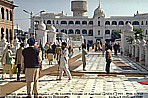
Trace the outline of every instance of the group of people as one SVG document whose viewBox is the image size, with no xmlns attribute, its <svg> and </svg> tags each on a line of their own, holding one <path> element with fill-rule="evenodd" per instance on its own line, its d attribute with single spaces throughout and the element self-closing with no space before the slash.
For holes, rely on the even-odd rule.
<svg viewBox="0 0 148 98">
<path fill-rule="evenodd" d="M 71 58 L 74 52 L 72 46 L 67 47 L 67 43 L 66 42 L 62 42 L 60 46 L 60 44 L 56 45 L 55 44 L 51 45 L 47 43 L 46 44 L 44 47 L 44 51 L 42 51 L 41 47 L 36 47 L 35 44 L 35 39 L 33 38 L 29 38 L 27 42 L 29 46 L 29 47 L 24 48 L 24 43 L 21 43 L 19 49 L 17 49 L 15 58 L 12 56 L 11 46 L 9 45 L 7 45 L 7 46 L 3 53 L 1 60 L 1 62 L 3 66 L 3 72 L 2 79 L 5 79 L 5 75 L 8 71 L 11 79 L 13 74 L 12 72 L 12 68 L 13 66 L 12 61 L 13 57 L 15 60 L 15 65 L 17 65 L 18 72 L 17 73 L 17 79 L 19 82 L 21 72 L 26 74 L 25 75 L 25 76 L 27 84 L 27 92 L 28 96 L 31 96 L 32 92 L 32 88 L 31 85 L 32 81 L 34 83 L 33 88 L 33 92 L 36 97 L 38 94 L 38 79 L 41 73 L 43 52 L 44 54 L 45 52 L 45 58 L 49 58 L 49 54 L 52 54 L 52 58 L 55 58 L 57 61 L 59 65 L 59 76 L 58 80 L 61 80 L 63 75 L 63 72 L 65 72 L 68 77 L 68 80 L 71 80 L 72 78 L 71 74 L 69 70 L 68 62 L 68 58 Z M 109 74 L 110 72 L 110 64 L 112 60 L 112 52 L 111 45 L 106 45 L 105 47 L 106 53 L 105 58 L 106 56 L 106 73 Z M 81 47 L 82 49 L 82 54 L 83 70 L 86 71 L 85 66 L 86 68 L 86 57 L 89 46 L 84 44 L 83 43 Z M 87 52 L 86 50 L 87 47 Z M 51 64 L 50 61 L 49 63 Z"/>
<path fill-rule="evenodd" d="M 12 59 L 15 59 L 15 65 L 17 65 L 17 80 L 20 81 L 20 76 L 21 72 L 25 74 L 25 76 L 27 84 L 27 92 L 28 96 L 31 96 L 32 92 L 32 88 L 31 85 L 32 81 L 34 83 L 33 88 L 33 92 L 36 97 L 38 94 L 38 79 L 41 73 L 42 63 L 43 58 L 42 60 L 43 51 L 39 47 L 35 45 L 35 39 L 33 38 L 29 38 L 27 42 L 29 46 L 29 47 L 24 48 L 24 43 L 22 43 L 20 44 L 20 48 L 16 50 L 16 55 L 14 58 L 12 55 L 11 47 L 9 44 L 4 51 L 2 56 L 1 61 L 3 68 L 2 80 L 3 79 L 5 79 L 5 75 L 8 71 L 11 79 L 13 74 L 12 69 L 14 65 L 12 62 Z M 66 73 L 68 77 L 68 80 L 71 80 L 72 78 L 71 74 L 69 70 L 68 63 L 68 57 L 69 59 L 72 55 L 73 54 L 73 50 L 71 46 L 68 48 L 67 49 L 67 44 L 66 42 L 62 42 L 60 47 L 59 43 L 57 46 L 52 45 L 51 48 L 49 47 L 45 49 L 45 53 L 47 53 L 47 54 L 52 53 L 58 62 L 59 66 L 59 76 L 58 80 L 61 80 L 63 75 L 63 72 L 67 72 Z M 46 57 L 48 55 L 44 56 Z M 41 53 L 42 51 L 42 55 Z M 68 55 L 69 54 L 71 55 Z"/>
</svg>

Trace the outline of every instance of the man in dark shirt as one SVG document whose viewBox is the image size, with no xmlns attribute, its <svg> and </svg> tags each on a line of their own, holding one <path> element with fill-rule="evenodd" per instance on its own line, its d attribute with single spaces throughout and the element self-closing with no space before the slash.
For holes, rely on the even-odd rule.
<svg viewBox="0 0 148 98">
<path fill-rule="evenodd" d="M 32 82 L 34 83 L 33 87 L 34 95 L 37 96 L 38 94 L 38 87 L 37 89 L 38 84 L 39 72 L 39 67 L 40 69 L 39 63 L 41 63 L 41 60 L 39 56 L 39 50 L 36 48 L 34 48 L 35 40 L 34 38 L 30 38 L 30 40 L 29 38 L 27 42 L 29 45 L 29 47 L 25 48 L 22 52 L 22 54 L 24 58 L 24 60 L 25 74 L 27 85 L 27 93 L 29 98 L 31 95 L 32 90 L 31 83 Z"/>
</svg>

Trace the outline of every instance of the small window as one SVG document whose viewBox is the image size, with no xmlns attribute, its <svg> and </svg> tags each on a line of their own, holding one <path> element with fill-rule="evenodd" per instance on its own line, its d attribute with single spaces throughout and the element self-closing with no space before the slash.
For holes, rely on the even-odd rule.
<svg viewBox="0 0 148 98">
<path fill-rule="evenodd" d="M 80 34 L 80 30 L 78 29 L 76 29 L 75 32 L 75 34 Z"/>
<path fill-rule="evenodd" d="M 98 26 L 100 26 L 100 21 L 98 21 Z"/>
<path fill-rule="evenodd" d="M 76 21 L 75 24 L 80 24 L 80 21 Z"/>
<path fill-rule="evenodd" d="M 98 35 L 100 35 L 100 30 L 98 30 Z"/>
<path fill-rule="evenodd" d="M 49 20 L 48 19 L 47 24 L 51 24 L 51 21 Z"/>
<path fill-rule="evenodd" d="M 87 30 L 83 29 L 85 30 L 82 30 L 82 34 L 85 35 L 87 34 Z"/>
<path fill-rule="evenodd" d="M 110 34 L 110 30 L 105 30 L 105 34 Z"/>
<path fill-rule="evenodd" d="M 117 25 L 117 22 L 116 21 L 112 21 L 112 25 Z"/>
<path fill-rule="evenodd" d="M 93 25 L 93 21 L 89 21 L 89 25 Z"/>
<path fill-rule="evenodd" d="M 82 21 L 83 26 L 84 25 L 87 25 L 87 21 Z"/>
<path fill-rule="evenodd" d="M 65 21 L 61 21 L 61 24 L 67 24 L 67 22 Z"/>
<path fill-rule="evenodd" d="M 105 24 L 106 25 L 110 25 L 110 21 L 106 21 Z"/>
<path fill-rule="evenodd" d="M 134 21 L 133 20 L 132 25 L 139 25 L 139 22 L 138 21 Z"/>
<path fill-rule="evenodd" d="M 124 25 L 124 22 L 123 21 L 119 21 L 119 25 Z"/>
<path fill-rule="evenodd" d="M 143 21 L 142 20 L 141 25 L 144 25 Z"/>
<path fill-rule="evenodd" d="M 93 30 L 89 30 L 89 34 L 87 35 L 92 36 L 93 36 Z"/>
<path fill-rule="evenodd" d="M 73 21 L 69 21 L 68 25 L 69 24 L 74 24 L 74 22 Z"/>
</svg>

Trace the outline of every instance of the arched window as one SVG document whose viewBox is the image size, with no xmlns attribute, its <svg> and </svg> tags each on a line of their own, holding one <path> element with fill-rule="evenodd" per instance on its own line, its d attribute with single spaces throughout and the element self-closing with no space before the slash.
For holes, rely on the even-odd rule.
<svg viewBox="0 0 148 98">
<path fill-rule="evenodd" d="M 87 25 L 87 21 L 82 21 L 83 26 L 84 25 Z"/>
<path fill-rule="evenodd" d="M 8 43 L 9 41 L 9 33 L 7 28 L 6 30 L 6 37 Z"/>
<path fill-rule="evenodd" d="M 53 19 L 53 24 L 55 24 L 54 21 Z"/>
<path fill-rule="evenodd" d="M 87 34 L 87 30 L 83 29 L 82 32 L 83 35 L 86 35 Z"/>
<path fill-rule="evenodd" d="M 74 24 L 74 22 L 73 21 L 69 21 L 68 25 L 69 24 Z"/>
<path fill-rule="evenodd" d="M 74 31 L 71 29 L 70 29 L 68 34 L 74 34 Z"/>
<path fill-rule="evenodd" d="M 139 22 L 138 21 L 134 21 L 133 20 L 132 25 L 139 25 Z"/>
<path fill-rule="evenodd" d="M 80 30 L 78 29 L 76 29 L 75 32 L 76 34 L 80 34 Z"/>
<path fill-rule="evenodd" d="M 146 29 L 145 35 L 148 35 L 148 33 Z"/>
<path fill-rule="evenodd" d="M 110 30 L 105 30 L 105 34 L 110 34 Z"/>
<path fill-rule="evenodd" d="M 98 21 L 98 26 L 100 26 L 100 21 Z"/>
<path fill-rule="evenodd" d="M 141 25 L 144 25 L 144 22 L 142 20 Z"/>
<path fill-rule="evenodd" d="M 4 19 L 4 8 L 2 7 L 1 9 L 2 19 Z"/>
<path fill-rule="evenodd" d="M 12 21 L 12 11 L 10 9 L 10 21 Z"/>
<path fill-rule="evenodd" d="M 1 28 L 1 39 L 5 38 L 4 37 L 4 28 Z"/>
<path fill-rule="evenodd" d="M 119 21 L 119 25 L 124 25 L 124 22 L 123 21 Z"/>
<path fill-rule="evenodd" d="M 117 25 L 117 22 L 116 21 L 112 21 L 112 25 Z"/>
<path fill-rule="evenodd" d="M 93 21 L 89 21 L 89 25 L 93 25 Z"/>
<path fill-rule="evenodd" d="M 11 28 L 9 31 L 10 35 L 10 41 L 13 40 L 13 36 Z"/>
<path fill-rule="evenodd" d="M 80 21 L 75 21 L 75 24 L 80 24 Z"/>
<path fill-rule="evenodd" d="M 61 21 L 61 24 L 67 24 L 67 22 L 65 21 Z"/>
<path fill-rule="evenodd" d="M 67 34 L 67 30 L 66 29 L 63 29 L 60 31 L 64 33 Z"/>
<path fill-rule="evenodd" d="M 130 21 L 126 21 L 125 24 L 130 23 L 131 25 L 131 22 Z"/>
<path fill-rule="evenodd" d="M 59 24 L 57 19 L 56 24 Z"/>
<path fill-rule="evenodd" d="M 56 32 L 58 32 L 58 29 L 56 29 Z"/>
<path fill-rule="evenodd" d="M 148 21 L 146 21 L 146 25 L 148 25 Z"/>
<path fill-rule="evenodd" d="M 6 20 L 9 20 L 9 12 L 7 8 L 6 11 Z"/>
<path fill-rule="evenodd" d="M 48 19 L 47 24 L 51 24 L 51 20 L 49 20 Z"/>
<path fill-rule="evenodd" d="M 106 25 L 110 25 L 110 21 L 106 21 L 105 24 Z"/>
<path fill-rule="evenodd" d="M 89 30 L 89 35 L 88 33 L 89 36 L 93 36 L 93 30 L 91 30 L 93 29 Z"/>
</svg>

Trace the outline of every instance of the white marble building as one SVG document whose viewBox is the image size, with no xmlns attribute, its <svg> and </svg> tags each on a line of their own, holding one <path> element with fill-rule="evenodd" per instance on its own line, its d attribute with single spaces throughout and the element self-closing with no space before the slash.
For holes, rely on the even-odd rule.
<svg viewBox="0 0 148 98">
<path fill-rule="evenodd" d="M 79 35 L 77 36 L 83 35 L 86 42 L 87 43 L 91 44 L 94 43 L 99 40 L 104 41 L 107 39 L 111 39 L 111 34 L 113 30 L 123 30 L 125 25 L 129 22 L 133 25 L 134 28 L 141 28 L 143 29 L 145 34 L 147 37 L 148 39 L 148 13 L 141 14 L 137 12 L 135 15 L 131 16 L 112 16 L 108 18 L 105 17 L 105 13 L 99 4 L 94 11 L 94 14 L 92 18 L 89 18 L 86 14 L 85 16 L 85 12 L 87 12 L 87 0 L 73 0 L 75 1 L 71 1 L 71 11 L 73 12 L 73 16 L 69 16 L 65 14 L 62 12 L 57 14 L 55 13 L 43 13 L 39 15 L 41 16 L 34 16 L 32 19 L 32 25 L 34 24 L 33 28 L 31 28 L 31 31 L 34 31 L 34 29 L 37 29 L 37 25 L 38 25 L 41 19 L 43 19 L 45 24 L 46 24 L 48 31 L 48 26 L 49 26 L 53 25 L 56 29 L 57 32 L 63 32 L 69 35 L 73 35 L 74 34 Z"/>
</svg>

